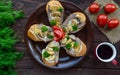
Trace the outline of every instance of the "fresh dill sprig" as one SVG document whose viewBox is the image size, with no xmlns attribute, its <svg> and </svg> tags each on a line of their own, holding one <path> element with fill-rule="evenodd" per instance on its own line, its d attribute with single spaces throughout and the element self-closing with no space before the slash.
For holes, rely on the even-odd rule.
<svg viewBox="0 0 120 75">
<path fill-rule="evenodd" d="M 24 16 L 22 11 L 14 11 L 10 12 L 4 12 L 0 13 L 0 27 L 4 27 L 12 25 L 14 22 L 15 24 L 15 19 L 23 18 Z"/>
<path fill-rule="evenodd" d="M 23 52 L 18 52 L 15 47 L 16 42 L 18 42 L 18 40 L 13 29 L 9 27 L 13 24 L 14 24 L 16 19 L 23 18 L 24 16 L 23 11 L 19 10 L 21 11 L 13 10 L 13 4 L 11 0 L 1 0 L 0 3 L 0 75 L 17 75 L 16 71 L 15 70 L 16 61 L 22 58 L 23 54 Z"/>
<path fill-rule="evenodd" d="M 0 12 L 12 11 L 12 1 L 4 1 L 4 0 L 0 2 Z"/>
</svg>

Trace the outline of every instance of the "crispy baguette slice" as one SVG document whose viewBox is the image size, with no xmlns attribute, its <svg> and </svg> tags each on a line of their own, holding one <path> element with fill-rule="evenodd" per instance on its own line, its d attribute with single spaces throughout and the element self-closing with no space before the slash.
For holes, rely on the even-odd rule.
<svg viewBox="0 0 120 75">
<path fill-rule="evenodd" d="M 51 38 L 48 38 L 48 35 L 52 36 L 54 36 L 54 34 L 51 27 L 45 25 L 41 23 L 42 24 L 35 24 L 30 27 L 28 31 L 28 37 L 34 41 L 42 41 L 47 42 L 53 40 L 53 38 L 49 39 Z M 47 31 L 43 32 L 41 28 L 44 26 L 46 30 L 47 27 Z M 50 34 L 48 34 L 48 33 L 49 33 Z"/>
<path fill-rule="evenodd" d="M 63 29 L 64 29 L 66 33 L 75 33 L 79 31 L 80 30 L 85 27 L 86 21 L 86 17 L 84 13 L 80 12 L 75 12 L 71 14 L 67 17 L 67 18 L 63 23 L 62 25 L 61 25 Z"/>
<path fill-rule="evenodd" d="M 54 41 L 53 41 L 49 43 L 46 48 L 42 50 L 42 59 L 44 63 L 48 66 L 53 66 L 57 64 L 59 59 L 59 51 L 49 50 L 52 48 L 57 46 L 59 50 L 60 48 L 60 46 L 58 42 Z M 44 53 L 46 50 L 49 55 L 48 57 L 45 57 Z M 53 58 L 53 56 L 54 56 L 54 57 Z"/>
<path fill-rule="evenodd" d="M 65 40 L 66 39 L 66 37 L 63 39 L 63 43 L 61 42 L 62 47 L 65 49 L 67 54 L 68 54 L 74 57 L 80 57 L 80 56 L 84 56 L 86 53 L 87 48 L 85 44 L 78 37 L 75 37 L 74 35 L 69 35 L 67 36 L 68 39 L 68 36 L 69 36 L 69 39 Z M 70 45 L 70 48 L 69 49 L 65 47 L 69 47 L 69 46 L 67 46 L 69 44 Z M 75 45 L 75 43 L 77 43 L 77 46 L 75 48 L 74 45 Z M 66 41 L 66 42 L 65 42 Z"/>
<path fill-rule="evenodd" d="M 35 31 L 35 27 L 39 24 L 35 24 L 31 26 L 28 31 L 27 34 L 30 39 L 37 42 L 40 41 L 41 41 L 35 34 L 34 29 Z"/>
<path fill-rule="evenodd" d="M 64 9 L 60 2 L 56 0 L 51 0 L 47 3 L 46 7 L 46 11 L 48 16 L 48 21 L 49 19 L 50 24 L 53 26 L 52 24 L 53 24 L 53 22 L 51 23 L 51 21 L 55 21 L 54 22 L 54 24 L 57 26 L 60 26 L 62 24 L 63 20 Z M 56 20 L 56 24 L 55 22 Z"/>
</svg>

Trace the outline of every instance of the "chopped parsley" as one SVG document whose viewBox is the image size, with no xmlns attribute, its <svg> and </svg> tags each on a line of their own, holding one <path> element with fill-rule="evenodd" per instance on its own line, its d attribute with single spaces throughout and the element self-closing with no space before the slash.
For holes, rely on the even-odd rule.
<svg viewBox="0 0 120 75">
<path fill-rule="evenodd" d="M 51 20 L 50 23 L 51 26 L 54 26 L 58 23 L 54 20 Z"/>
<path fill-rule="evenodd" d="M 50 39 L 53 39 L 54 36 L 50 35 L 46 36 Z"/>
<path fill-rule="evenodd" d="M 76 47 L 79 45 L 78 42 L 75 42 L 74 45 Z"/>
<path fill-rule="evenodd" d="M 66 36 L 67 40 L 69 40 L 71 38 L 68 36 Z"/>
<path fill-rule="evenodd" d="M 68 49 L 72 48 L 71 47 L 71 44 L 69 43 L 68 45 L 67 43 L 65 47 Z"/>
<path fill-rule="evenodd" d="M 78 30 L 77 25 L 76 25 L 72 26 L 72 27 L 74 31 Z"/>
<path fill-rule="evenodd" d="M 44 51 L 43 56 L 45 58 L 47 58 L 51 55 L 46 51 Z"/>
<path fill-rule="evenodd" d="M 42 32 L 44 32 L 48 31 L 48 28 L 46 26 L 42 26 L 41 28 Z"/>
<path fill-rule="evenodd" d="M 58 11 L 62 13 L 63 9 L 64 8 L 60 7 L 59 6 Z"/>
<path fill-rule="evenodd" d="M 54 52 L 55 51 L 59 51 L 59 49 L 56 45 L 55 47 L 53 47 Z"/>
</svg>

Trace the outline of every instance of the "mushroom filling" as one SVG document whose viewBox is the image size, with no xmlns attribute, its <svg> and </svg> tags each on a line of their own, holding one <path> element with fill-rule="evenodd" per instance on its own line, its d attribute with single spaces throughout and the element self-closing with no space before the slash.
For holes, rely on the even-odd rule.
<svg viewBox="0 0 120 75">
<path fill-rule="evenodd" d="M 45 60 L 49 62 L 53 62 L 58 61 L 58 56 L 59 54 L 58 53 L 60 49 L 59 44 L 54 42 L 50 42 L 52 43 L 49 43 L 47 47 L 43 50 L 42 54 Z"/>
<path fill-rule="evenodd" d="M 76 17 L 74 18 L 69 21 L 68 22 L 66 26 L 65 28 L 64 26 L 64 31 L 68 33 L 74 31 L 78 31 L 79 29 L 79 27 L 78 27 L 81 23 L 79 19 Z"/>
<path fill-rule="evenodd" d="M 49 13 L 50 23 L 52 26 L 56 25 L 60 25 L 61 24 L 61 20 L 63 9 L 63 7 L 56 5 L 51 5 L 53 6 L 48 5 L 49 7 Z"/>
<path fill-rule="evenodd" d="M 44 42 L 46 39 L 51 39 L 52 40 L 54 36 L 54 32 L 53 34 L 52 29 L 49 29 L 51 28 L 45 25 L 39 25 L 41 26 L 37 26 L 35 29 L 35 33 L 37 36 L 37 37 L 41 39 L 42 38 L 44 38 Z"/>
<path fill-rule="evenodd" d="M 38 38 L 35 31 L 33 30 L 36 28 L 30 28 L 30 32 L 33 34 L 36 39 L 38 39 Z M 38 32 L 38 31 L 37 30 L 37 32 Z"/>
<path fill-rule="evenodd" d="M 80 51 L 81 49 L 81 44 L 77 42 L 77 41 L 73 39 L 68 36 L 67 36 L 59 42 L 61 42 L 61 44 L 63 44 L 65 49 L 68 51 L 72 51 L 72 53 L 76 53 Z"/>
</svg>

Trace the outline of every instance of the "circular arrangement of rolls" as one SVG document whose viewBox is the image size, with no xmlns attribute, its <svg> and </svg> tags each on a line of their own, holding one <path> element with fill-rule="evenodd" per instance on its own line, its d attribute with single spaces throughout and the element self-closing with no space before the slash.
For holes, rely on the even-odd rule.
<svg viewBox="0 0 120 75">
<path fill-rule="evenodd" d="M 47 46 L 42 51 L 42 59 L 44 63 L 48 66 L 52 66 L 56 65 L 59 61 L 59 57 L 60 47 L 63 47 L 66 51 L 67 54 L 71 56 L 76 57 L 84 56 L 86 54 L 87 48 L 84 42 L 79 38 L 75 36 L 73 34 L 79 31 L 85 27 L 86 21 L 86 16 L 81 12 L 77 12 L 77 11 L 69 15 L 65 21 L 63 23 L 64 10 L 65 12 L 64 8 L 59 1 L 55 0 L 51 0 L 47 3 L 46 8 L 46 10 L 49 22 L 51 26 L 46 25 L 42 23 L 38 24 L 35 24 L 31 26 L 28 30 L 28 34 L 27 34 L 30 39 L 36 42 L 41 42 L 41 41 L 45 42 L 49 42 Z M 65 37 L 60 40 L 59 42 L 54 40 L 54 36 L 55 36 L 54 32 L 52 28 L 52 26 L 57 26 L 63 29 L 65 34 Z M 68 35 L 71 34 L 72 34 L 72 35 Z"/>
</svg>

